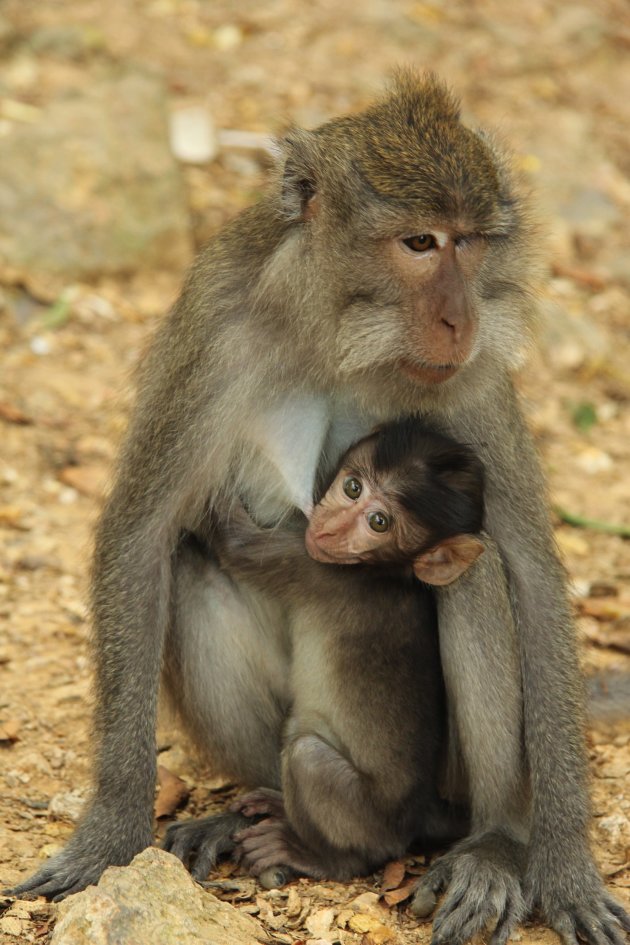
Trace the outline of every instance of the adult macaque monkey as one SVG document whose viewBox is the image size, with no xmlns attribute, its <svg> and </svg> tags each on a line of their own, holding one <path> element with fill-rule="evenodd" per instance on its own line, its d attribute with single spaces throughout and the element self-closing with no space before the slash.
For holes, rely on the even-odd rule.
<svg viewBox="0 0 630 945">
<path fill-rule="evenodd" d="M 438 593 L 440 645 L 450 712 L 466 765 L 473 819 L 472 835 L 431 866 L 418 891 L 418 909 L 424 910 L 433 890 L 448 889 L 435 921 L 436 940 L 458 945 L 498 917 L 495 941 L 504 942 L 526 899 L 572 945 L 579 935 L 592 945 L 618 945 L 630 919 L 603 887 L 588 844 L 589 817 L 580 679 L 564 574 L 555 554 L 539 466 L 515 397 L 509 370 L 534 317 L 528 275 L 533 240 L 525 208 L 492 141 L 460 124 L 457 104 L 439 82 L 404 73 L 389 97 L 358 115 L 334 120 L 311 132 L 293 131 L 285 138 L 283 171 L 264 198 L 229 224 L 203 251 L 140 370 L 138 399 L 113 488 L 97 531 L 93 584 L 98 693 L 96 789 L 90 808 L 68 846 L 17 890 L 61 896 L 96 881 L 106 865 L 126 863 L 152 840 L 156 706 L 161 665 L 186 667 L 179 706 L 192 731 L 223 765 L 251 785 L 266 783 L 279 747 L 258 731 L 257 720 L 281 713 L 288 658 L 274 602 L 214 572 L 179 544 L 183 530 L 195 531 L 211 504 L 219 518 L 234 496 L 242 498 L 260 525 L 281 522 L 296 504 L 309 507 L 315 475 L 333 467 L 348 445 L 381 421 L 419 412 L 476 449 L 486 468 L 486 529 L 496 543 L 461 580 Z M 519 642 L 520 677 L 511 661 L 502 566 L 508 573 Z M 523 801 L 522 778 L 528 773 L 530 804 Z"/>
<path fill-rule="evenodd" d="M 466 812 L 444 802 L 438 793 L 439 769 L 446 737 L 444 696 L 433 598 L 414 578 L 444 586 L 458 579 L 482 553 L 483 470 L 471 450 L 412 421 L 389 424 L 351 449 L 322 500 L 315 506 L 305 535 L 303 522 L 283 529 L 259 529 L 243 511 L 213 532 L 213 549 L 229 575 L 272 596 L 287 605 L 291 638 L 290 709 L 284 729 L 282 756 L 282 794 L 275 782 L 239 799 L 229 813 L 171 825 L 164 846 L 191 866 L 194 875 L 203 880 L 221 852 L 233 852 L 264 885 L 277 885 L 295 872 L 321 878 L 347 879 L 370 871 L 407 851 L 413 839 L 439 843 L 461 837 L 469 826 Z M 261 822 L 249 826 L 242 816 L 266 815 Z M 171 680 L 171 692 L 181 687 L 182 679 Z"/>
</svg>

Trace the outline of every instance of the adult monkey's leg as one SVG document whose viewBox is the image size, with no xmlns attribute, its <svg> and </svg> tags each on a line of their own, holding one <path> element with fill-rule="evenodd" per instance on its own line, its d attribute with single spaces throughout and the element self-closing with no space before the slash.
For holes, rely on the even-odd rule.
<svg viewBox="0 0 630 945">
<path fill-rule="evenodd" d="M 572 620 L 567 600 L 564 572 L 556 557 L 539 464 L 510 383 L 506 380 L 504 387 L 493 391 L 493 404 L 477 403 L 475 409 L 451 422 L 454 434 L 475 444 L 486 466 L 486 527 L 499 546 L 507 570 L 516 621 L 520 672 L 507 671 L 515 688 L 522 684 L 523 704 L 524 762 L 530 774 L 531 814 L 525 869 L 524 890 L 529 907 L 539 910 L 567 945 L 576 945 L 578 935 L 598 945 L 623 942 L 622 927 L 630 930 L 630 920 L 619 904 L 608 895 L 593 859 L 588 840 L 589 811 L 583 729 L 583 697 Z M 476 655 L 474 663 L 463 668 L 446 652 L 445 664 L 456 714 L 463 718 L 465 705 L 472 712 L 468 734 L 462 737 L 475 808 L 481 813 L 485 796 L 490 802 L 488 813 L 477 820 L 478 828 L 492 821 L 495 804 L 485 770 L 497 768 L 495 736 L 501 727 L 502 707 L 495 705 L 495 716 L 485 716 L 488 695 L 497 683 L 493 646 L 500 646 L 505 627 L 487 619 L 497 613 L 491 586 L 484 582 L 478 566 L 452 588 L 452 614 L 439 630 L 449 641 L 449 620 L 466 615 L 461 645 Z M 452 869 L 434 867 L 433 886 L 452 884 L 438 917 L 437 940 L 455 944 L 468 938 L 485 923 L 484 910 L 473 902 L 487 895 L 482 888 L 484 872 L 472 870 L 470 857 L 492 861 L 494 872 L 518 876 L 521 847 L 510 838 L 508 847 L 490 849 L 484 844 L 478 854 L 468 848 L 474 836 L 449 854 Z M 495 942 L 505 942 L 511 924 L 499 910 Z M 429 877 L 418 895 L 420 910 L 427 905 Z M 503 581 L 495 581 L 496 600 L 504 599 Z M 498 821 L 510 829 L 510 817 L 500 817 Z M 499 397 L 501 416 L 494 405 Z"/>
<path fill-rule="evenodd" d="M 491 485 L 488 491 L 488 527 L 499 544 L 506 563 L 518 618 L 518 633 L 523 685 L 525 750 L 531 778 L 532 812 L 524 892 L 530 905 L 541 912 L 567 945 L 576 945 L 578 936 L 597 943 L 624 942 L 620 926 L 630 931 L 630 917 L 607 892 L 594 861 L 589 842 L 590 807 L 584 737 L 584 690 L 579 666 L 573 621 L 566 593 L 566 575 L 556 555 L 548 510 L 540 497 L 546 492 L 531 439 L 522 419 L 512 390 L 506 419 L 511 436 L 505 437 L 494 476 L 487 459 Z M 500 486 L 501 478 L 511 484 L 509 497 Z"/>
</svg>

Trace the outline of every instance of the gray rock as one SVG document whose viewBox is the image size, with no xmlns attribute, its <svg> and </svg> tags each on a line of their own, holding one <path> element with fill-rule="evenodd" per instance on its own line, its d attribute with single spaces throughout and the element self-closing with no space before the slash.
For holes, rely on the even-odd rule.
<svg viewBox="0 0 630 945">
<path fill-rule="evenodd" d="M 253 945 L 270 941 L 258 922 L 207 892 L 194 882 L 180 861 L 172 855 L 151 847 L 138 855 L 128 867 L 111 867 L 103 875 L 97 887 L 93 886 L 61 902 L 51 945 L 162 945 Z"/>
<path fill-rule="evenodd" d="M 69 792 L 62 792 L 55 795 L 51 798 L 48 807 L 49 813 L 56 819 L 66 819 L 76 823 L 79 819 L 85 806 L 85 793 L 83 789 L 76 789 Z"/>
<path fill-rule="evenodd" d="M 184 189 L 179 170 L 169 148 L 164 92 L 160 81 L 143 73 L 130 73 L 109 80 L 49 105 L 33 123 L 14 123 L 9 133 L 0 138 L 0 266 L 20 273 L 50 275 L 65 283 L 101 275 L 159 269 L 182 271 L 191 259 L 192 247 Z"/>
<path fill-rule="evenodd" d="M 583 226 L 588 230 L 593 230 L 598 233 L 602 233 L 619 218 L 620 210 L 606 194 L 594 188 L 584 188 L 573 193 L 567 201 L 561 206 L 560 211 L 563 218 L 577 227 Z"/>
<path fill-rule="evenodd" d="M 611 722 L 626 720 L 630 714 L 630 673 L 626 671 L 620 671 L 615 668 L 603 668 L 597 670 L 593 675 L 589 674 L 587 681 L 589 700 L 589 713 L 593 720 Z"/>
<path fill-rule="evenodd" d="M 555 302 L 548 301 L 541 303 L 540 312 L 539 337 L 543 353 L 554 366 L 573 371 L 590 360 L 595 360 L 607 357 L 610 351 L 610 341 L 604 330 L 584 313 L 570 312 Z"/>
<path fill-rule="evenodd" d="M 70 59 L 78 60 L 105 46 L 105 37 L 101 32 L 93 27 L 75 24 L 76 25 L 55 25 L 43 26 L 32 33 L 29 39 L 29 45 L 32 51 L 39 54 L 48 54 Z"/>
</svg>

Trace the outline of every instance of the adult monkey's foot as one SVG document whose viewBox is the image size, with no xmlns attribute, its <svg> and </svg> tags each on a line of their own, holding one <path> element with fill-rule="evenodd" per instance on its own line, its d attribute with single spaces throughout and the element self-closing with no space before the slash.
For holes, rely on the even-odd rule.
<svg viewBox="0 0 630 945">
<path fill-rule="evenodd" d="M 64 849 L 50 859 L 32 876 L 12 889 L 4 890 L 4 894 L 30 899 L 41 896 L 58 901 L 98 882 L 106 867 L 127 865 L 135 855 L 154 843 L 150 825 L 152 817 L 144 810 L 127 810 L 127 816 L 121 819 L 118 815 L 110 816 L 106 807 L 94 804 Z"/>
<path fill-rule="evenodd" d="M 252 821 L 238 813 L 226 813 L 199 819 L 193 819 L 172 824 L 167 830 L 162 846 L 164 850 L 177 856 L 190 871 L 194 879 L 202 882 L 216 865 L 220 857 L 234 852 L 236 845 L 234 836 Z"/>
<path fill-rule="evenodd" d="M 486 833 L 470 837 L 459 843 L 448 853 L 434 862 L 420 882 L 411 905 L 411 911 L 418 916 L 426 916 L 432 913 L 439 893 L 446 890 L 446 896 L 434 919 L 432 945 L 462 945 L 494 922 L 495 926 L 490 941 L 491 945 L 505 945 L 510 934 L 527 911 L 521 886 L 526 854 L 525 845 L 499 830 Z"/>
<path fill-rule="evenodd" d="M 526 875 L 525 889 L 529 906 L 558 933 L 564 945 L 578 945 L 578 940 L 593 945 L 625 945 L 630 928 L 630 917 L 626 911 L 606 890 L 589 851 L 585 850 L 577 869 L 574 854 L 571 860 L 571 870 L 567 870 L 567 861 L 560 863 L 549 862 L 549 858 L 532 856 Z"/>
</svg>

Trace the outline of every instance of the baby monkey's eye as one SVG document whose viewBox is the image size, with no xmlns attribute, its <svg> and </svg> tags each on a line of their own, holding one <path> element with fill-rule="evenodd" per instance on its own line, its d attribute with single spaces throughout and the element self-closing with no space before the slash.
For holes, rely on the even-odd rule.
<svg viewBox="0 0 630 945">
<path fill-rule="evenodd" d="M 370 528 L 374 531 L 380 533 L 386 532 L 389 528 L 390 522 L 388 517 L 383 512 L 371 512 L 368 516 L 368 523 Z"/>
<path fill-rule="evenodd" d="M 437 247 L 438 244 L 436 238 L 431 234 L 422 234 L 407 238 L 402 241 L 409 249 L 416 253 L 421 253 L 426 252 Z"/>
<path fill-rule="evenodd" d="M 343 487 L 344 493 L 350 498 L 354 500 L 360 497 L 362 490 L 362 486 L 359 480 L 354 477 L 350 476 L 344 480 Z"/>
</svg>

